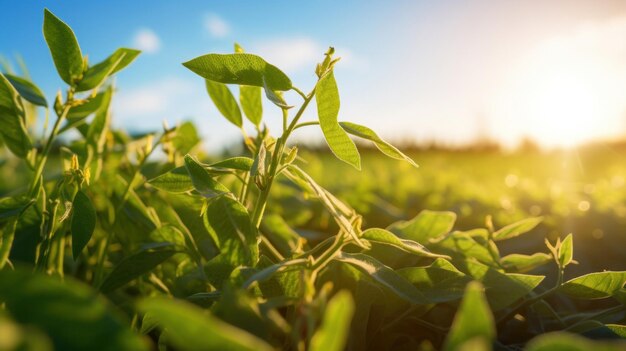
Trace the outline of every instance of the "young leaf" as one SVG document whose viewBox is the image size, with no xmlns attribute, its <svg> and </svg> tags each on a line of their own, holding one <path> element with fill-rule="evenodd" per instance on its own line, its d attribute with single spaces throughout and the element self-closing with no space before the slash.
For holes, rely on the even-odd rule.
<svg viewBox="0 0 626 351">
<path fill-rule="evenodd" d="M 330 71 L 320 79 L 316 87 L 316 99 L 320 126 L 327 142 L 332 152 L 341 160 L 351 165 L 360 171 L 360 156 L 355 144 L 341 127 L 337 121 L 340 105 L 340 100 L 337 85 L 334 77 L 334 73 Z"/>
<path fill-rule="evenodd" d="M 13 218 L 6 223 L 3 227 L 0 227 L 0 271 L 8 261 L 11 250 L 13 243 L 18 222 L 17 218 Z"/>
<path fill-rule="evenodd" d="M 9 314 L 21 323 L 35 327 L 45 333 L 53 343 L 55 350 L 149 350 L 148 344 L 134 333 L 115 308 L 88 286 L 75 280 L 71 277 L 65 277 L 63 281 L 55 277 L 33 272 L 32 269 L 0 270 L 0 298 Z"/>
<path fill-rule="evenodd" d="M 498 241 L 513 238 L 530 231 L 536 227 L 543 219 L 543 217 L 534 217 L 532 218 L 528 218 L 506 226 L 495 232 L 494 231 L 493 237 L 494 241 Z"/>
<path fill-rule="evenodd" d="M 573 259 L 573 237 L 571 233 L 562 241 L 558 251 L 558 256 L 561 267 L 565 267 L 571 263 Z"/>
<path fill-rule="evenodd" d="M 291 80 L 281 71 L 276 67 L 268 63 L 260 57 L 256 55 L 244 53 L 237 53 L 233 54 L 209 54 L 197 57 L 182 64 L 187 68 L 206 79 L 226 84 L 233 84 L 263 87 L 265 81 L 268 87 L 273 90 L 284 91 L 290 90 L 292 86 Z"/>
<path fill-rule="evenodd" d="M 169 192 L 174 193 L 184 193 L 190 191 L 194 189 L 194 187 L 188 172 L 185 166 L 180 166 L 169 171 L 148 181 L 148 183 L 158 189 Z"/>
<path fill-rule="evenodd" d="M 3 141 L 9 149 L 17 156 L 24 159 L 32 148 L 32 144 L 25 125 L 25 118 L 23 106 L 17 92 L 3 74 L 0 74 L 0 124 L 2 127 L 0 131 Z"/>
<path fill-rule="evenodd" d="M 214 168 L 220 168 L 237 170 L 246 171 L 250 171 L 253 166 L 254 160 L 248 157 L 233 157 L 226 159 L 210 164 L 209 167 Z"/>
<path fill-rule="evenodd" d="M 262 96 L 260 87 L 241 85 L 240 88 L 239 101 L 246 117 L 255 125 L 258 126 L 260 125 L 262 119 L 263 109 L 261 96 Z"/>
<path fill-rule="evenodd" d="M 45 97 L 39 88 L 35 84 L 28 80 L 24 78 L 5 73 L 4 75 L 17 91 L 23 99 L 24 99 L 35 105 L 47 107 L 47 102 Z"/>
<path fill-rule="evenodd" d="M 184 156 L 185 166 L 188 172 L 194 187 L 201 195 L 207 198 L 213 198 L 228 193 L 229 191 L 224 185 L 213 179 L 206 169 L 189 155 Z"/>
<path fill-rule="evenodd" d="M 140 54 L 139 50 L 121 48 L 117 50 L 103 61 L 93 66 L 88 68 L 83 77 L 76 87 L 76 91 L 85 91 L 93 89 L 99 86 L 108 78 L 128 65 Z"/>
<path fill-rule="evenodd" d="M 369 240 L 371 242 L 381 243 L 393 246 L 407 252 L 426 257 L 450 257 L 443 255 L 433 253 L 423 246 L 415 241 L 399 238 L 393 233 L 384 229 L 376 228 L 370 228 L 362 232 L 361 238 Z"/>
<path fill-rule="evenodd" d="M 494 319 L 486 300 L 483 290 L 483 286 L 478 282 L 471 282 L 467 287 L 463 299 L 452 324 L 450 331 L 447 336 L 443 348 L 444 351 L 452 351 L 456 350 L 463 344 L 468 341 L 477 337 L 483 339 L 489 343 L 495 339 L 496 335 L 496 331 Z"/>
<path fill-rule="evenodd" d="M 121 287 L 142 275 L 149 272 L 176 253 L 178 252 L 171 243 L 158 243 L 160 246 L 143 249 L 131 255 L 124 258 L 120 262 L 106 278 L 101 285 L 99 289 L 101 292 L 106 293 L 113 291 Z"/>
<path fill-rule="evenodd" d="M 274 349 L 264 341 L 255 336 L 224 322 L 192 304 L 178 300 L 162 298 L 152 298 L 141 301 L 138 307 L 141 311 L 150 315 L 152 320 L 157 323 L 167 336 L 167 340 L 171 342 L 176 349 L 193 351 L 198 350 L 220 350 L 243 351 L 270 351 Z"/>
<path fill-rule="evenodd" d="M 84 192 L 79 190 L 76 194 L 73 200 L 72 207 L 73 212 L 71 222 L 72 246 L 72 251 L 74 259 L 78 257 L 91 238 L 96 224 L 96 212 L 90 200 Z"/>
<path fill-rule="evenodd" d="M 197 130 L 195 126 L 192 122 L 183 122 L 180 126 L 176 127 L 176 131 L 174 135 L 171 140 L 174 147 L 176 151 L 180 154 L 184 155 L 190 152 L 195 146 L 199 144 L 201 140 L 198 134 Z"/>
<path fill-rule="evenodd" d="M 209 80 L 205 80 L 207 91 L 212 101 L 223 116 L 233 124 L 238 127 L 242 128 L 242 119 L 241 112 L 234 97 L 228 87 L 224 84 Z"/>
<path fill-rule="evenodd" d="M 461 272 L 449 262 L 441 258 L 437 258 L 430 266 L 424 267 L 408 267 L 397 270 L 397 273 L 406 279 L 422 292 L 427 298 L 434 302 L 444 302 L 456 300 L 461 298 L 468 282 L 473 279 Z"/>
<path fill-rule="evenodd" d="M 598 299 L 607 298 L 615 295 L 623 288 L 626 281 L 626 271 L 607 271 L 603 272 L 592 273 L 575 278 L 564 283 L 559 290 L 561 292 L 572 297 L 584 299 Z"/>
<path fill-rule="evenodd" d="M 69 26 L 54 15 L 48 9 L 44 9 L 44 23 L 43 28 L 44 36 L 52 56 L 55 65 L 60 77 L 69 85 L 74 85 L 76 80 L 82 76 L 84 63 L 82 53 L 76 38 L 72 30 Z"/>
<path fill-rule="evenodd" d="M 349 333 L 351 321 L 354 311 L 354 302 L 349 292 L 344 290 L 336 294 L 330 301 L 326 307 L 321 326 L 312 337 L 309 351 L 341 351 L 345 348 Z"/>
<path fill-rule="evenodd" d="M 263 86 L 265 93 L 266 97 L 273 103 L 277 106 L 282 109 L 289 109 L 293 107 L 287 104 L 282 95 L 279 91 L 275 91 L 268 86 L 265 81 L 264 79 L 263 81 Z"/>
<path fill-rule="evenodd" d="M 505 256 L 501 258 L 500 262 L 504 269 L 508 271 L 514 271 L 518 273 L 524 273 L 532 270 L 538 267 L 554 261 L 551 255 L 544 253 L 536 253 L 531 255 L 516 254 L 512 254 Z"/>
<path fill-rule="evenodd" d="M 531 275 L 512 273 L 504 273 L 478 262 L 467 260 L 465 270 L 476 280 L 480 281 L 486 288 L 486 294 L 492 310 L 498 311 L 510 305 L 519 299 L 527 295 L 539 285 L 545 277 L 537 275 Z"/>
<path fill-rule="evenodd" d="M 428 243 L 430 239 L 435 240 L 442 237 L 451 231 L 456 220 L 456 216 L 455 212 L 422 210 L 417 216 L 410 220 L 397 222 L 389 226 L 387 229 L 401 237 L 415 241 L 419 243 Z"/>
<path fill-rule="evenodd" d="M 348 133 L 364 139 L 371 140 L 381 152 L 391 158 L 405 161 L 417 168 L 418 166 L 412 159 L 401 152 L 396 148 L 382 139 L 372 130 L 370 128 L 349 122 L 339 122 L 340 126 Z"/>
<path fill-rule="evenodd" d="M 360 254 L 353 254 L 342 252 L 335 259 L 343 263 L 349 264 L 368 275 L 380 285 L 405 300 L 413 304 L 422 305 L 432 303 L 423 294 L 408 281 L 399 275 L 393 270 L 368 255 Z"/>
<path fill-rule="evenodd" d="M 245 207 L 236 200 L 226 196 L 221 196 L 210 201 L 207 207 L 204 219 L 206 228 L 216 242 L 223 259 L 233 267 L 242 266 L 254 266 L 259 259 L 258 242 L 257 244 L 258 235 L 256 227 L 253 225 L 249 215 Z"/>
<path fill-rule="evenodd" d="M 76 106 L 72 106 L 68 113 L 67 119 L 72 122 L 76 121 L 81 120 L 96 112 L 104 106 L 108 104 L 109 97 L 108 90 L 100 93 L 93 97 L 89 97 L 86 102 Z"/>
</svg>

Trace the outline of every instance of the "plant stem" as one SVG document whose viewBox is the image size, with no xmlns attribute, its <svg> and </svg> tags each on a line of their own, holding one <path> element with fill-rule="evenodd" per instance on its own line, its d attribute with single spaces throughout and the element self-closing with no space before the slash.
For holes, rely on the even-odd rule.
<svg viewBox="0 0 626 351">
<path fill-rule="evenodd" d="M 62 122 L 67 116 L 71 107 L 70 101 L 66 101 L 64 105 L 62 113 L 57 118 L 50 134 L 42 151 L 41 157 L 35 168 L 35 173 L 32 181 L 30 186 L 29 193 L 32 198 L 36 195 L 36 187 L 39 182 L 42 175 L 45 164 L 46 164 L 47 158 L 54 140 L 58 133 L 60 126 Z"/>
<path fill-rule="evenodd" d="M 305 100 L 289 125 L 283 133 L 277 140 L 274 150 L 268 174 L 267 184 L 265 188 L 261 190 L 253 211 L 252 217 L 252 221 L 258 229 L 266 207 L 266 205 L 270 191 L 282 157 L 287 140 L 297 124 L 298 121 L 301 117 L 314 96 L 315 92 L 315 87 L 305 98 Z"/>
</svg>

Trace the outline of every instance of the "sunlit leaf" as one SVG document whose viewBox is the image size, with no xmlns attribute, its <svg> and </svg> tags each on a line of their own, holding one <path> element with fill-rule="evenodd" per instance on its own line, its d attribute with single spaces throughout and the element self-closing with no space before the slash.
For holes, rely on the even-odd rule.
<svg viewBox="0 0 626 351">
<path fill-rule="evenodd" d="M 197 57 L 182 64 L 195 73 L 206 79 L 226 84 L 236 84 L 263 87 L 265 80 L 269 88 L 273 90 L 286 91 L 292 88 L 291 80 L 281 71 L 276 67 L 268 63 L 260 57 L 256 55 L 244 53 L 237 53 L 233 54 L 209 54 Z"/>
<path fill-rule="evenodd" d="M 259 87 L 249 86 L 245 85 L 241 85 L 240 90 L 239 101 L 246 117 L 254 124 L 258 126 L 261 122 L 263 113 L 263 109 L 261 95 L 262 97 L 261 88 Z"/>
<path fill-rule="evenodd" d="M 571 263 L 573 259 L 573 237 L 571 233 L 561 242 L 559 249 L 558 254 L 559 261 L 562 267 L 565 267 Z"/>
<path fill-rule="evenodd" d="M 101 62 L 88 68 L 83 77 L 76 87 L 76 91 L 85 91 L 93 89 L 101 85 L 106 79 L 127 66 L 140 54 L 139 50 L 123 48 L 119 48 L 111 55 Z"/>
<path fill-rule="evenodd" d="M 211 99 L 217 108 L 224 117 L 233 124 L 238 127 L 242 127 L 242 119 L 241 112 L 234 97 L 229 89 L 225 84 L 213 81 L 207 79 L 205 82 L 206 84 L 207 91 Z"/>
<path fill-rule="evenodd" d="M 324 312 L 324 316 L 320 327 L 315 333 L 311 341 L 309 350 L 314 351 L 339 351 L 344 350 L 348 336 L 351 321 L 355 306 L 352 298 L 349 292 L 345 291 L 341 291 L 334 296 L 328 304 Z"/>
<path fill-rule="evenodd" d="M 371 257 L 363 254 L 352 254 L 343 252 L 334 259 L 353 266 L 364 273 L 368 275 L 380 285 L 401 298 L 411 303 L 419 305 L 431 303 L 420 291 L 404 278 L 388 267 Z"/>
<path fill-rule="evenodd" d="M 371 228 L 364 231 L 361 236 L 363 238 L 373 242 L 385 244 L 393 246 L 407 252 L 426 257 L 449 257 L 447 256 L 430 252 L 429 250 L 420 244 L 414 241 L 406 239 L 400 239 L 393 233 L 384 229 L 376 228 Z"/>
<path fill-rule="evenodd" d="M 435 240 L 449 233 L 452 229 L 456 220 L 456 213 L 447 211 L 437 211 L 423 210 L 415 217 L 408 221 L 397 222 L 389 226 L 387 229 L 403 238 L 409 239 L 425 245 L 431 239 Z"/>
<path fill-rule="evenodd" d="M 17 92 L 3 74 L 0 74 L 0 123 L 2 126 L 0 130 L 4 144 L 17 156 L 24 159 L 32 148 L 32 144 L 25 125 L 25 121 L 24 108 Z"/>
<path fill-rule="evenodd" d="M 244 331 L 224 322 L 193 305 L 182 301 L 162 298 L 152 298 L 140 302 L 139 309 L 150 315 L 152 319 L 166 334 L 168 339 L 177 349 L 193 351 L 198 350 L 221 350 L 244 351 L 270 351 L 274 349 L 264 341 Z"/>
<path fill-rule="evenodd" d="M 194 188 L 191 178 L 185 166 L 180 166 L 169 171 L 148 181 L 148 183 L 158 189 L 174 193 L 184 193 L 193 190 Z"/>
<path fill-rule="evenodd" d="M 528 218 L 506 226 L 493 233 L 493 239 L 496 241 L 504 240 L 516 237 L 520 235 L 528 232 L 535 228 L 543 219 L 543 217 L 535 217 L 533 218 Z"/>
<path fill-rule="evenodd" d="M 84 60 L 78 42 L 72 30 L 69 26 L 54 15 L 48 9 L 44 9 L 44 23 L 43 28 L 44 36 L 51 53 L 55 65 L 60 77 L 69 85 L 74 85 L 76 79 L 82 78 Z"/>
<path fill-rule="evenodd" d="M 448 351 L 454 351 L 464 343 L 477 337 L 483 339 L 489 343 L 495 339 L 496 335 L 496 331 L 494 319 L 484 294 L 484 289 L 481 283 L 475 282 L 471 282 L 467 287 L 462 301 L 460 305 L 444 344 L 443 350 Z"/>
<path fill-rule="evenodd" d="M 585 299 L 598 299 L 607 298 L 616 295 L 623 288 L 626 283 L 626 271 L 607 271 L 603 272 L 591 273 L 569 280 L 560 287 L 559 291 L 573 297 Z"/>
<path fill-rule="evenodd" d="M 214 179 L 204 167 L 189 155 L 185 155 L 185 166 L 195 189 L 199 193 L 204 197 L 211 198 L 225 194 L 229 192 L 226 187 Z"/>
<path fill-rule="evenodd" d="M 501 265 L 508 271 L 514 271 L 520 273 L 524 273 L 551 262 L 553 262 L 553 259 L 551 255 L 544 253 L 536 253 L 531 255 L 517 254 L 512 254 L 502 257 L 500 261 Z"/>
<path fill-rule="evenodd" d="M 359 137 L 365 139 L 372 141 L 377 148 L 383 153 L 389 157 L 400 160 L 403 160 L 409 163 L 413 166 L 417 168 L 418 166 L 412 159 L 404 154 L 395 147 L 382 139 L 375 132 L 369 128 L 364 126 L 349 122 L 339 122 L 340 126 L 348 133 Z"/>
<path fill-rule="evenodd" d="M 422 292 L 429 300 L 436 302 L 443 302 L 456 300 L 461 298 L 467 284 L 472 278 L 461 272 L 450 263 L 444 259 L 439 258 L 432 265 L 425 267 L 408 267 L 397 270 L 397 273 L 406 279 Z"/>
<path fill-rule="evenodd" d="M 354 143 L 343 129 L 342 129 L 337 120 L 340 106 L 339 94 L 336 82 L 334 77 L 334 73 L 331 71 L 320 79 L 316 87 L 316 99 L 320 126 L 327 142 L 332 152 L 341 160 L 351 165 L 360 170 L 360 158 L 359 153 Z"/>
<path fill-rule="evenodd" d="M 20 323 L 35 326 L 46 334 L 52 341 L 56 350 L 149 350 L 148 343 L 132 332 L 128 324 L 108 302 L 87 286 L 67 276 L 63 281 L 51 276 L 35 273 L 30 270 L 19 269 L 15 271 L 9 270 L 0 271 L 0 297 L 11 316 Z"/>
</svg>

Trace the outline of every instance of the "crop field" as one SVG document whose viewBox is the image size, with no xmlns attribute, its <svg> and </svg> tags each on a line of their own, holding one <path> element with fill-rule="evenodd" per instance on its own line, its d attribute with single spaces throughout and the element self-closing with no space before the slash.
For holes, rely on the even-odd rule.
<svg viewBox="0 0 626 351">
<path fill-rule="evenodd" d="M 238 144 L 221 157 L 206 152 L 197 124 L 185 122 L 140 135 L 114 125 L 113 103 L 125 93 L 116 91 L 116 73 L 134 69 L 141 51 L 122 47 L 105 58 L 87 57 L 80 44 L 81 34 L 46 8 L 43 18 L 43 34 L 53 62 L 48 74 L 59 76 L 65 87 L 55 96 L 46 96 L 25 69 L 15 71 L 5 64 L 0 75 L 0 350 L 292 350 L 303 351 L 377 350 L 626 350 L 626 146 L 618 142 L 595 143 L 576 148 L 548 151 L 530 148 L 513 151 L 432 148 L 426 149 L 395 147 L 359 121 L 340 118 L 340 93 L 335 74 L 343 65 L 332 46 L 319 54 L 313 86 L 301 86 L 280 68 L 235 43 L 231 53 L 207 53 L 183 62 L 186 73 L 205 84 L 206 98 L 232 130 L 241 131 Z M 314 128 L 325 138 L 321 147 L 299 144 L 294 132 Z M 267 129 L 268 117 L 282 119 L 282 128 Z M 316 119 L 307 119 L 304 111 L 315 106 Z"/>
</svg>

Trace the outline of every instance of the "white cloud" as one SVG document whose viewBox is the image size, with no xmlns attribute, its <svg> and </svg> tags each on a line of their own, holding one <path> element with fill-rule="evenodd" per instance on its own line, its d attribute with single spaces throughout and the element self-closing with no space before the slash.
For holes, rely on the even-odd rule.
<svg viewBox="0 0 626 351">
<path fill-rule="evenodd" d="M 146 53 L 155 53 L 159 51 L 161 47 L 161 43 L 160 39 L 155 32 L 148 28 L 144 28 L 137 31 L 133 39 L 133 46 L 138 49 Z"/>
<path fill-rule="evenodd" d="M 313 69 L 313 65 L 318 61 L 320 61 L 324 51 L 323 47 L 313 40 L 305 37 L 297 38 L 280 38 L 260 42 L 253 46 L 253 51 L 263 57 L 269 62 L 286 71 L 292 73 L 304 68 L 309 68 Z"/>
<path fill-rule="evenodd" d="M 258 42 L 253 46 L 251 51 L 258 54 L 270 62 L 286 72 L 293 73 L 297 72 L 303 69 L 312 71 L 317 63 L 323 60 L 324 54 L 329 48 L 308 37 L 294 37 L 292 38 L 277 38 Z M 356 55 L 349 49 L 341 47 L 335 47 L 335 57 L 341 57 L 341 67 L 359 68 L 363 68 L 367 66 L 367 62 Z"/>
<path fill-rule="evenodd" d="M 228 23 L 223 19 L 219 16 L 215 14 L 207 14 L 204 21 L 204 25 L 209 34 L 214 37 L 218 38 L 222 38 L 226 36 L 230 33 L 230 27 Z"/>
<path fill-rule="evenodd" d="M 130 90 L 124 91 L 116 96 L 114 100 L 114 104 L 115 110 L 124 121 L 132 123 L 135 118 L 148 116 L 161 117 L 165 113 L 167 113 L 178 100 L 193 90 L 193 86 L 189 82 L 176 78 L 164 78 L 164 79 Z M 161 121 L 157 117 L 156 121 Z"/>
</svg>

